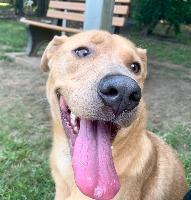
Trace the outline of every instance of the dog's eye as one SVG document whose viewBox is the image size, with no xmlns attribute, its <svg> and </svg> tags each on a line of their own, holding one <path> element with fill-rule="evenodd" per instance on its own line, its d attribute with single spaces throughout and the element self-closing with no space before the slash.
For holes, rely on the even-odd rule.
<svg viewBox="0 0 191 200">
<path fill-rule="evenodd" d="M 90 50 L 88 48 L 84 47 L 80 47 L 76 49 L 75 48 L 74 52 L 78 57 L 82 58 L 88 56 L 90 54 Z"/>
<path fill-rule="evenodd" d="M 140 72 L 141 68 L 139 63 L 137 62 L 135 62 L 130 65 L 130 69 L 133 73 L 138 74 Z"/>
</svg>

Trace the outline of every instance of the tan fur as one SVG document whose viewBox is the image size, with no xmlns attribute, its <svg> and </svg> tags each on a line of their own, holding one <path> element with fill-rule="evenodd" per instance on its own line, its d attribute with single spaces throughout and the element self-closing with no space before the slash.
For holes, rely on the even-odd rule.
<svg viewBox="0 0 191 200">
<path fill-rule="evenodd" d="M 116 35 L 112 35 L 103 31 L 88 31 L 90 32 L 81 33 L 68 38 L 64 37 L 56 37 L 52 40 L 43 54 L 41 66 L 44 71 L 50 71 L 47 83 L 47 96 L 50 104 L 53 121 L 53 143 L 50 161 L 51 165 L 52 173 L 56 186 L 56 200 L 83 200 L 90 199 L 82 194 L 78 189 L 74 180 L 69 149 L 67 139 L 64 132 L 60 116 L 58 101 L 55 92 L 58 88 L 63 95 L 70 109 L 79 117 L 104 120 L 108 120 L 111 115 L 110 111 L 104 113 L 101 108 L 102 103 L 97 96 L 96 85 L 102 77 L 109 73 L 115 73 L 127 75 L 136 80 L 142 90 L 147 71 L 146 66 L 147 59 L 145 50 L 135 47 L 133 43 L 126 39 Z M 146 111 L 143 99 L 141 99 L 136 115 L 130 126 L 123 124 L 116 137 L 113 143 L 113 159 L 117 173 L 120 179 L 121 187 L 119 192 L 114 199 L 117 200 L 182 200 L 187 188 L 183 169 L 174 151 L 157 136 L 149 132 L 145 129 L 146 117 Z M 81 46 L 85 46 L 92 49 L 92 56 L 82 59 L 78 59 L 72 54 L 72 50 Z M 133 61 L 139 61 L 141 64 L 141 74 L 135 75 L 127 68 Z"/>
</svg>

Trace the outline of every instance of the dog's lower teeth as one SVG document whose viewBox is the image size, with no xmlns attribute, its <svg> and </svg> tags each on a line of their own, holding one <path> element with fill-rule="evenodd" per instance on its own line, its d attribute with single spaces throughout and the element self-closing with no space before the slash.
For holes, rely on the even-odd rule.
<svg viewBox="0 0 191 200">
<path fill-rule="evenodd" d="M 76 134 L 77 134 L 79 130 L 77 126 L 76 125 L 73 129 Z"/>
<path fill-rule="evenodd" d="M 71 112 L 70 117 L 71 124 L 75 127 L 77 124 L 77 118 L 75 114 Z"/>
<path fill-rule="evenodd" d="M 71 111 L 70 118 L 72 119 L 76 119 L 77 118 L 75 114 L 72 112 Z"/>
<path fill-rule="evenodd" d="M 77 125 L 77 121 L 75 120 L 71 120 L 71 124 L 75 127 Z"/>
</svg>

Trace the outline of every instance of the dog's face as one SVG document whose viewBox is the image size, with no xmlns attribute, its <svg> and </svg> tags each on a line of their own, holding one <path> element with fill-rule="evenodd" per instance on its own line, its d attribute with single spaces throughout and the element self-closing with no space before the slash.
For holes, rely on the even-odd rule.
<svg viewBox="0 0 191 200">
<path fill-rule="evenodd" d="M 116 35 L 112 35 L 103 31 L 90 31 L 81 33 L 68 38 L 64 36 L 62 37 L 55 37 L 48 46 L 43 55 L 41 65 L 44 71 L 49 71 L 49 76 L 47 84 L 47 95 L 51 108 L 52 113 L 54 120 L 59 121 L 62 125 L 70 142 L 71 152 L 74 162 L 73 161 L 74 174 L 78 174 L 78 158 L 75 158 L 79 147 L 75 147 L 76 143 L 85 141 L 86 145 L 90 144 L 81 132 L 86 133 L 87 138 L 92 136 L 87 133 L 93 132 L 99 136 L 98 132 L 108 132 L 109 138 L 112 141 L 120 128 L 129 126 L 136 117 L 142 103 L 141 94 L 145 77 L 147 72 L 146 67 L 146 51 L 135 47 L 133 43 L 126 39 Z M 110 189 L 102 190 L 100 184 L 92 186 L 87 190 L 87 181 L 82 181 L 81 175 L 83 170 L 81 166 L 81 170 L 76 182 L 81 191 L 90 197 L 98 199 L 108 199 L 114 196 L 118 189 L 119 185 L 117 179 L 114 178 L 109 181 L 115 180 L 113 184 L 113 194 Z M 77 139 L 80 134 L 82 135 L 83 140 Z M 86 182 L 84 187 L 82 184 Z M 88 176 L 93 179 L 91 175 Z M 111 184 L 109 188 L 112 188 Z"/>
<path fill-rule="evenodd" d="M 122 126 L 127 126 L 135 116 L 139 106 L 141 94 L 138 90 L 138 85 L 142 90 L 146 72 L 146 51 L 136 47 L 129 41 L 119 36 L 110 34 L 102 31 L 88 31 L 90 32 L 81 33 L 68 38 L 64 37 L 55 37 L 45 52 L 42 59 L 42 66 L 44 70 L 50 70 L 48 83 L 47 94 L 50 103 L 56 118 L 60 118 L 60 113 L 57 94 L 63 95 L 68 108 L 79 118 L 87 118 L 93 120 L 98 120 L 111 121 Z M 130 89 L 129 94 L 124 93 Z M 132 101 L 128 99 L 132 97 Z"/>
</svg>

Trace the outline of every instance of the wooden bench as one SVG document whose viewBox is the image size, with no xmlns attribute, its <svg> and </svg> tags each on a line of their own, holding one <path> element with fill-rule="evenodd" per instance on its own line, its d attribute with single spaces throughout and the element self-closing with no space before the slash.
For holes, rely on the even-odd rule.
<svg viewBox="0 0 191 200">
<path fill-rule="evenodd" d="M 28 25 L 28 35 L 27 54 L 31 56 L 36 55 L 39 48 L 42 44 L 51 40 L 54 35 L 60 35 L 63 33 L 61 32 L 73 34 L 82 31 L 84 19 L 85 5 L 85 0 L 56 1 L 50 0 L 48 9 L 46 17 L 47 18 L 40 21 L 23 18 L 20 19 L 21 22 Z M 124 26 L 129 10 L 129 6 L 130 0 L 115 0 L 112 23 L 113 28 L 115 33 L 119 33 L 119 28 Z"/>
</svg>

